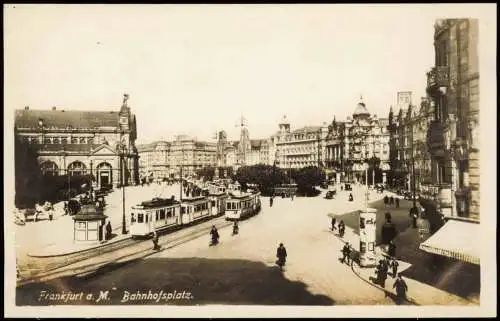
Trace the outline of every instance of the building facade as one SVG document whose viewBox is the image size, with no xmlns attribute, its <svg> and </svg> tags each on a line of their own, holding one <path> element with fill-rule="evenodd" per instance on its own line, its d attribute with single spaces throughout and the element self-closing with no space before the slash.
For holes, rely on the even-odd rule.
<svg viewBox="0 0 500 321">
<path fill-rule="evenodd" d="M 435 55 L 435 65 L 427 75 L 427 92 L 431 99 L 433 118 L 429 127 L 427 141 L 431 157 L 432 171 L 432 182 L 427 193 L 436 200 L 439 211 L 446 217 L 479 220 L 479 180 L 479 80 L 478 57 L 478 22 L 474 19 L 446 19 L 436 21 L 434 37 Z"/>
<path fill-rule="evenodd" d="M 390 137 L 389 141 L 390 149 L 390 158 L 389 162 L 391 170 L 391 177 L 390 182 L 392 187 L 403 188 L 419 192 L 422 184 L 429 184 L 431 175 L 431 167 L 430 156 L 427 146 L 427 132 L 432 118 L 432 114 L 429 101 L 427 97 L 421 97 L 420 107 L 412 103 L 411 92 L 402 92 L 410 96 L 408 100 L 406 95 L 403 101 L 399 92 L 398 95 L 398 102 L 396 106 L 399 110 L 395 116 L 392 105 L 389 114 L 389 122 L 388 126 Z"/>
<path fill-rule="evenodd" d="M 159 141 L 154 143 L 139 145 L 137 146 L 139 157 L 139 170 L 141 181 L 153 179 L 154 180 L 162 180 L 171 176 L 170 173 L 169 161 L 170 157 L 170 142 L 164 141 Z"/>
<path fill-rule="evenodd" d="M 79 111 L 59 110 L 55 107 L 50 110 L 34 110 L 27 107 L 23 110 L 15 110 L 15 136 L 21 143 L 26 144 L 35 151 L 43 174 L 48 175 L 91 175 L 94 179 L 93 184 L 98 187 L 106 185 L 118 186 L 124 184 L 137 184 L 139 180 L 138 155 L 135 143 L 137 136 L 136 118 L 127 103 L 129 96 L 125 93 L 122 106 L 119 111 Z"/>
<path fill-rule="evenodd" d="M 270 162 L 275 163 L 278 167 L 285 168 L 300 168 L 310 166 L 314 166 L 323 167 L 325 162 L 326 146 L 326 138 L 328 134 L 328 128 L 326 124 L 322 126 L 308 126 L 292 131 L 290 125 L 285 116 L 279 125 L 279 131 L 271 137 L 271 143 L 273 147 L 269 149 Z"/>
<path fill-rule="evenodd" d="M 206 167 L 213 167 L 217 166 L 217 143 L 199 141 L 186 135 L 179 135 L 172 142 L 162 141 L 142 145 L 138 146 L 138 151 L 140 158 L 141 177 L 145 178 L 150 177 L 155 179 L 174 178 L 179 178 L 182 170 L 182 177 L 186 177 L 195 175 L 197 170 Z"/>
<path fill-rule="evenodd" d="M 362 100 L 356 107 L 352 117 L 349 116 L 344 123 L 342 136 L 343 138 L 343 164 L 347 181 L 362 181 L 365 176 L 367 168 L 375 168 L 375 171 L 370 170 L 372 177 L 368 180 L 382 183 L 386 183 L 386 173 L 390 170 L 389 163 L 389 140 L 390 136 L 387 129 L 388 119 L 380 119 L 375 115 L 371 115 Z M 373 160 L 378 160 L 378 164 L 373 164 Z M 380 176 L 376 175 L 378 169 Z"/>
</svg>

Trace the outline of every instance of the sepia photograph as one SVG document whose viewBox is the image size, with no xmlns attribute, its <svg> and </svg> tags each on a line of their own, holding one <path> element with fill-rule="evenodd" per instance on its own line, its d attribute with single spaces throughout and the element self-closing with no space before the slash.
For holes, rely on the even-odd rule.
<svg viewBox="0 0 500 321">
<path fill-rule="evenodd" d="M 496 4 L 157 4 L 4 4 L 4 308 L 6 317 L 348 317 L 496 317 Z"/>
</svg>

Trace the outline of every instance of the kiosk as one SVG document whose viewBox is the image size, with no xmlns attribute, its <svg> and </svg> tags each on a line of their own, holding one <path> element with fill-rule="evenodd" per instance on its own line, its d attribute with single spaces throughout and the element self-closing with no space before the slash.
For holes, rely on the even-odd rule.
<svg viewBox="0 0 500 321">
<path fill-rule="evenodd" d="M 77 214 L 73 216 L 74 224 L 74 243 L 87 244 L 99 243 L 104 240 L 104 227 L 107 216 L 103 214 L 102 209 L 98 208 L 92 204 L 87 205 L 82 205 L 81 209 Z"/>
<path fill-rule="evenodd" d="M 360 266 L 365 267 L 373 267 L 377 265 L 375 252 L 376 232 L 376 209 L 371 208 L 367 208 L 361 212 L 359 217 L 360 245 L 359 251 L 360 253 Z"/>
</svg>

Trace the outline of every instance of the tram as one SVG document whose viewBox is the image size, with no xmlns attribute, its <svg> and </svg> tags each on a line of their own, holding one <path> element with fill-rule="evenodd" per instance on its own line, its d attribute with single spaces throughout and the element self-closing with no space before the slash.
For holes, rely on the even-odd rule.
<svg viewBox="0 0 500 321">
<path fill-rule="evenodd" d="M 140 236 L 150 236 L 154 231 L 158 231 L 167 228 L 181 224 L 181 203 L 172 198 L 172 199 L 153 198 L 153 200 L 145 201 L 138 205 L 132 206 L 130 217 L 130 232 L 133 237 Z"/>
<path fill-rule="evenodd" d="M 209 198 L 205 196 L 195 196 L 197 197 L 183 198 L 181 205 L 180 211 L 181 215 L 181 224 L 189 224 L 195 221 L 206 218 L 211 216 L 211 202 Z"/>
<path fill-rule="evenodd" d="M 260 211 L 261 207 L 260 196 L 260 192 L 252 191 L 248 193 L 239 192 L 241 193 L 230 193 L 226 202 L 226 209 L 225 216 L 226 220 L 234 221 L 241 220 L 247 218 L 256 214 Z"/>
</svg>

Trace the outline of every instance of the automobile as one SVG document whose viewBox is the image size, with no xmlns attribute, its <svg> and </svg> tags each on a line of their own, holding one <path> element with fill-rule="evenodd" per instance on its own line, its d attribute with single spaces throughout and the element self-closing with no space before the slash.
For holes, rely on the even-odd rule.
<svg viewBox="0 0 500 321">
<path fill-rule="evenodd" d="M 345 183 L 344 188 L 345 191 L 352 191 L 352 187 L 350 183 Z"/>
<path fill-rule="evenodd" d="M 331 190 L 327 192 L 325 196 L 326 199 L 333 199 L 336 194 L 336 190 Z"/>
<path fill-rule="evenodd" d="M 322 182 L 324 183 L 321 183 L 320 187 L 323 189 L 327 189 L 328 187 L 328 183 L 326 182 Z"/>
<path fill-rule="evenodd" d="M 403 192 L 403 198 L 406 200 L 412 200 L 413 196 L 411 192 L 407 191 Z"/>
</svg>

